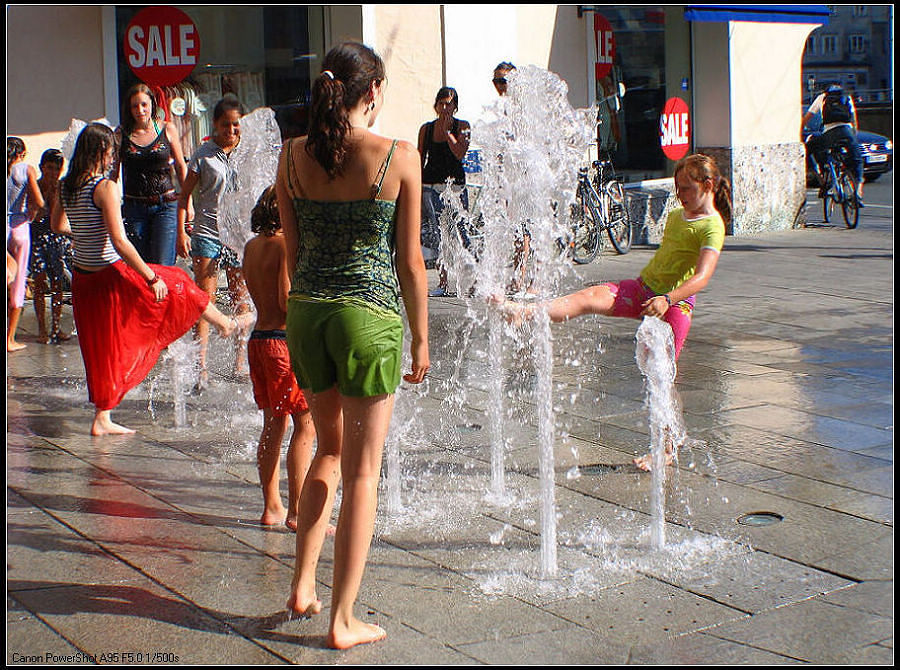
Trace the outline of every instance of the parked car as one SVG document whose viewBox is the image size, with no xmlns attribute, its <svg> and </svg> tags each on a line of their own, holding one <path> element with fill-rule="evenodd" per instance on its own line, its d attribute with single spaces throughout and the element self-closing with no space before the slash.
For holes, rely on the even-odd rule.
<svg viewBox="0 0 900 670">
<path fill-rule="evenodd" d="M 857 136 L 864 158 L 864 178 L 866 182 L 875 181 L 883 174 L 892 170 L 893 160 L 893 145 L 890 139 L 882 135 L 859 129 Z M 807 186 L 818 186 L 817 178 L 813 169 L 810 157 L 807 152 L 806 164 L 807 168 Z M 817 135 L 821 132 L 809 133 L 805 128 L 804 137 L 808 140 L 811 135 Z"/>
</svg>

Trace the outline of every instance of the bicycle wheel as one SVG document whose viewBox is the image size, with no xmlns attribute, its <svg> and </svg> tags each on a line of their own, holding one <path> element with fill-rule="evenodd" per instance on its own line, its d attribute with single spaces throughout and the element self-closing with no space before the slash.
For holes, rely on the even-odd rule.
<svg viewBox="0 0 900 670">
<path fill-rule="evenodd" d="M 610 181 L 604 187 L 603 196 L 606 200 L 606 211 L 609 217 L 607 232 L 616 251 L 620 254 L 626 254 L 630 250 L 632 241 L 632 229 L 624 189 L 621 183 L 617 181 Z"/>
<path fill-rule="evenodd" d="M 824 195 L 822 196 L 823 212 L 824 221 L 829 224 L 834 210 L 834 185 L 832 180 L 830 167 L 827 167 L 824 173 L 824 183 L 822 187 L 824 191 Z"/>
<path fill-rule="evenodd" d="M 842 194 L 841 205 L 843 217 L 847 227 L 851 229 L 856 228 L 858 224 L 859 210 L 857 195 L 857 186 L 856 179 L 845 170 L 841 174 L 841 188 Z"/>
<path fill-rule="evenodd" d="M 593 199 L 593 194 L 582 186 L 578 186 L 575 203 L 571 207 L 572 224 L 571 229 L 573 234 L 571 244 L 573 262 L 580 264 L 586 264 L 592 262 L 598 255 L 600 248 L 600 242 L 597 207 Z"/>
</svg>

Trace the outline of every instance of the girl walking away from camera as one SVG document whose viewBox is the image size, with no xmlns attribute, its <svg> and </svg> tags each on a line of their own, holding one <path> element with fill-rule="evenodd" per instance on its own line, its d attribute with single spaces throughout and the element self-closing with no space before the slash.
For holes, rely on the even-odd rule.
<svg viewBox="0 0 900 670">
<path fill-rule="evenodd" d="M 429 368 L 427 333 L 427 280 L 420 243 L 421 167 L 418 152 L 411 144 L 378 136 L 370 130 L 383 106 L 386 73 L 381 58 L 367 46 L 348 42 L 331 49 L 323 63 L 323 70 L 313 84 L 309 136 L 288 141 L 282 151 L 276 186 L 289 266 L 294 273 L 287 311 L 287 338 L 294 370 L 308 400 L 319 443 L 300 497 L 295 571 L 287 606 L 295 614 L 312 615 L 322 610 L 316 595 L 316 570 L 339 480 L 342 484 L 342 499 L 335 537 L 331 619 L 326 643 L 335 649 L 383 639 L 386 631 L 353 616 L 353 607 L 361 582 L 374 529 L 382 454 L 401 374 L 403 326 L 400 301 L 404 303 L 411 334 L 412 371 L 402 377 L 410 383 L 422 382 Z"/>
<path fill-rule="evenodd" d="M 222 314 L 181 268 L 146 264 L 127 237 L 122 220 L 118 185 L 106 177 L 115 159 L 116 137 L 111 129 L 99 122 L 87 126 L 78 137 L 67 175 L 62 180 L 58 202 L 51 207 L 51 227 L 54 232 L 73 236 L 75 253 L 72 286 L 73 314 L 85 368 L 89 397 L 95 408 L 91 435 L 122 434 L 135 432 L 112 421 L 111 412 L 129 390 L 140 384 L 155 364 L 162 350 L 185 333 L 200 318 L 212 323 L 223 337 L 230 336 L 238 326 L 235 320 Z"/>
<path fill-rule="evenodd" d="M 706 155 L 694 154 L 681 159 L 676 165 L 674 175 L 676 194 L 683 206 L 669 213 L 660 246 L 636 279 L 629 279 L 592 286 L 542 304 L 526 304 L 495 299 L 510 321 L 517 322 L 534 317 L 535 310 L 545 310 L 552 322 L 561 322 L 584 315 L 594 314 L 640 319 L 647 315 L 665 320 L 673 329 L 676 361 L 679 356 L 690 329 L 696 294 L 706 287 L 713 275 L 724 243 L 726 223 L 731 220 L 731 189 L 729 181 L 722 177 L 714 160 Z M 635 465 L 642 470 L 650 470 L 650 457 L 646 455 L 634 460 Z M 672 462 L 674 445 L 670 445 L 667 462 Z"/>
</svg>

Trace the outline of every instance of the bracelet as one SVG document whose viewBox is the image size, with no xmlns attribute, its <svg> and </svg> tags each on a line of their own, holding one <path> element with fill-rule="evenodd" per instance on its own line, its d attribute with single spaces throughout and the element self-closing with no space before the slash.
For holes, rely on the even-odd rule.
<svg viewBox="0 0 900 670">
<path fill-rule="evenodd" d="M 152 286 L 154 284 L 159 280 L 159 277 L 155 272 L 153 276 L 150 280 L 144 280 L 146 281 L 148 286 Z"/>
<path fill-rule="evenodd" d="M 669 307 L 670 306 L 672 305 L 672 301 L 668 294 L 664 294 L 660 297 L 664 297 Z"/>
</svg>

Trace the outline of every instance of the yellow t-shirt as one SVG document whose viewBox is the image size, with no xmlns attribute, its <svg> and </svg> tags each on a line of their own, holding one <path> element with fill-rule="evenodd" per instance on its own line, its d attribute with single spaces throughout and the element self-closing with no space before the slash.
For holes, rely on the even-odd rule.
<svg viewBox="0 0 900 670">
<path fill-rule="evenodd" d="M 646 285 L 657 294 L 668 293 L 682 284 L 695 274 L 700 251 L 706 247 L 720 252 L 724 246 L 725 230 L 724 222 L 718 213 L 691 221 L 685 220 L 683 207 L 669 212 L 661 243 L 656 253 L 642 271 L 640 275 Z"/>
</svg>

